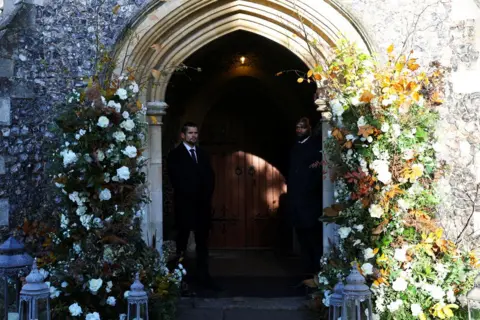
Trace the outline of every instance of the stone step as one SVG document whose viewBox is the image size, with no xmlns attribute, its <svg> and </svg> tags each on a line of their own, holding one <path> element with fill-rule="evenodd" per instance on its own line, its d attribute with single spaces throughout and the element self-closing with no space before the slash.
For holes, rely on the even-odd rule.
<svg viewBox="0 0 480 320">
<path fill-rule="evenodd" d="M 216 299 L 194 298 L 182 298 L 179 304 L 177 320 L 315 320 L 315 315 L 308 307 L 309 301 L 304 298 L 293 297 L 283 298 L 252 298 L 236 297 L 234 298 L 220 298 Z"/>
</svg>

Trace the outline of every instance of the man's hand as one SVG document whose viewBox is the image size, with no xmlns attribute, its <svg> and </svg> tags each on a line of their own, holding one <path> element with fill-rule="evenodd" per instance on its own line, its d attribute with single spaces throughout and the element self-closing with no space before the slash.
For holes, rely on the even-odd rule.
<svg viewBox="0 0 480 320">
<path fill-rule="evenodd" d="M 316 161 L 310 165 L 309 168 L 317 168 L 321 166 L 322 165 L 320 161 Z"/>
</svg>

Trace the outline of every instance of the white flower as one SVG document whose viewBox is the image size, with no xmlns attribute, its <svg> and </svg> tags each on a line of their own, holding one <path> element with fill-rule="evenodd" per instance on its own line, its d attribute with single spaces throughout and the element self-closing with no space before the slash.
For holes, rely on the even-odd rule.
<svg viewBox="0 0 480 320">
<path fill-rule="evenodd" d="M 139 87 L 137 83 L 136 82 L 132 82 L 130 86 L 129 87 L 130 91 L 131 89 L 133 93 L 138 93 L 139 91 Z"/>
<path fill-rule="evenodd" d="M 63 150 L 60 154 L 63 158 L 63 163 L 64 167 L 66 167 L 71 164 L 76 162 L 78 159 L 77 155 L 72 151 L 68 149 Z"/>
<path fill-rule="evenodd" d="M 354 141 L 358 138 L 354 136 L 355 135 L 349 134 L 347 135 L 346 135 L 345 139 L 348 141 Z M 350 151 L 351 151 L 351 149 L 347 150 Z"/>
<path fill-rule="evenodd" d="M 99 279 L 93 279 L 89 280 L 89 290 L 94 293 L 96 293 L 101 287 L 103 283 L 103 281 L 100 277 Z"/>
<path fill-rule="evenodd" d="M 76 214 L 80 216 L 84 215 L 85 214 L 87 210 L 86 206 L 79 206 L 76 210 Z"/>
<path fill-rule="evenodd" d="M 388 305 L 387 306 L 390 312 L 394 312 L 398 310 L 401 306 L 403 303 L 403 301 L 399 299 L 396 300 L 392 302 Z"/>
<path fill-rule="evenodd" d="M 405 160 L 409 160 L 413 159 L 414 155 L 414 150 L 412 149 L 408 149 L 403 152 L 403 159 Z"/>
<path fill-rule="evenodd" d="M 112 135 L 114 139 L 116 139 L 117 142 L 121 142 L 125 141 L 126 136 L 124 132 L 122 131 L 118 131 L 114 133 L 112 134 L 114 135 Z"/>
<path fill-rule="evenodd" d="M 125 110 L 122 114 L 122 117 L 125 119 L 129 119 L 129 113 L 126 111 Z"/>
<path fill-rule="evenodd" d="M 401 132 L 401 126 L 398 124 L 393 124 L 392 127 L 393 135 L 396 139 L 397 138 L 400 136 Z"/>
<path fill-rule="evenodd" d="M 85 320 L 100 320 L 100 316 L 98 312 L 93 312 L 95 313 L 88 313 L 86 316 Z"/>
<path fill-rule="evenodd" d="M 364 263 L 361 267 L 362 272 L 366 275 L 374 274 L 373 273 L 373 265 L 369 263 Z"/>
<path fill-rule="evenodd" d="M 402 292 L 406 290 L 408 286 L 408 284 L 406 280 L 400 277 L 394 281 L 392 285 L 392 289 L 398 292 Z"/>
<path fill-rule="evenodd" d="M 108 281 L 107 284 L 106 291 L 107 293 L 111 292 L 111 289 L 113 285 L 112 281 Z"/>
<path fill-rule="evenodd" d="M 400 249 L 395 249 L 394 257 L 397 261 L 402 262 L 406 262 L 407 260 L 406 256 L 407 248 L 402 248 Z"/>
<path fill-rule="evenodd" d="M 338 233 L 340 237 L 340 238 L 344 239 L 347 238 L 350 233 L 352 229 L 349 227 L 342 227 L 338 229 Z"/>
<path fill-rule="evenodd" d="M 121 180 L 128 180 L 130 177 L 130 172 L 128 167 L 124 166 L 121 166 L 123 167 L 117 169 L 117 177 Z"/>
<path fill-rule="evenodd" d="M 129 291 L 128 290 L 124 292 L 124 298 L 127 299 L 129 295 Z"/>
<path fill-rule="evenodd" d="M 61 214 L 61 227 L 62 229 L 66 229 L 68 228 L 69 220 L 64 214 Z"/>
<path fill-rule="evenodd" d="M 107 304 L 113 306 L 115 306 L 116 302 L 116 301 L 115 297 L 111 296 L 109 296 L 106 301 Z"/>
<path fill-rule="evenodd" d="M 419 163 L 417 163 L 412 165 L 412 171 L 415 172 L 419 172 L 419 176 L 417 177 L 421 177 L 422 176 L 424 171 L 424 167 L 423 164 Z"/>
<path fill-rule="evenodd" d="M 100 160 L 100 162 L 104 160 L 105 158 L 105 153 L 104 155 L 103 151 L 99 150 L 97 150 L 97 158 L 99 162 Z"/>
<path fill-rule="evenodd" d="M 98 126 L 102 128 L 106 128 L 109 124 L 109 120 L 108 118 L 104 116 L 100 116 L 98 120 L 97 125 Z"/>
<path fill-rule="evenodd" d="M 377 176 L 378 180 L 385 184 L 389 184 L 391 181 L 391 174 L 389 171 L 389 162 L 385 160 L 374 160 L 370 166 L 370 168 L 374 170 L 377 174 Z"/>
<path fill-rule="evenodd" d="M 122 153 L 130 158 L 135 158 L 137 155 L 137 150 L 135 146 L 127 146 L 122 152 Z"/>
<path fill-rule="evenodd" d="M 117 89 L 117 90 L 115 94 L 116 95 L 122 100 L 126 100 L 128 98 L 128 94 L 126 90 L 122 88 L 121 88 Z"/>
<path fill-rule="evenodd" d="M 120 320 L 125 320 L 127 316 L 126 314 L 120 314 L 119 319 Z"/>
<path fill-rule="evenodd" d="M 372 144 L 373 138 L 372 136 L 368 136 L 367 139 L 367 140 L 370 144 L 371 142 Z"/>
<path fill-rule="evenodd" d="M 324 293 L 324 298 L 322 299 L 322 303 L 327 307 L 331 306 L 330 305 L 330 303 L 331 291 L 329 290 L 325 290 Z"/>
<path fill-rule="evenodd" d="M 72 316 L 78 316 L 82 314 L 82 308 L 77 304 L 79 303 L 74 303 L 69 306 L 69 311 Z"/>
<path fill-rule="evenodd" d="M 370 248 L 366 248 L 368 249 L 364 249 L 363 255 L 364 253 L 364 258 L 365 260 L 369 260 L 369 259 L 374 257 L 375 255 L 374 250 Z"/>
<path fill-rule="evenodd" d="M 362 225 L 354 225 L 353 228 L 357 230 L 359 232 L 361 232 L 364 228 L 364 226 Z"/>
<path fill-rule="evenodd" d="M 410 203 L 403 199 L 399 199 L 397 202 L 398 205 L 400 209 L 405 211 L 409 209 L 410 207 Z"/>
<path fill-rule="evenodd" d="M 127 119 L 120 123 L 120 127 L 128 131 L 132 131 L 134 129 L 135 125 L 134 121 L 130 119 Z"/>
<path fill-rule="evenodd" d="M 383 208 L 380 206 L 376 204 L 372 204 L 369 209 L 370 216 L 374 218 L 381 218 L 384 213 Z"/>
<path fill-rule="evenodd" d="M 447 301 L 452 304 L 456 302 L 456 298 L 453 290 L 451 289 L 450 288 L 447 292 Z"/>
<path fill-rule="evenodd" d="M 57 290 L 54 286 L 49 286 L 50 294 L 50 298 L 53 299 L 59 296 L 61 292 L 62 291 Z"/>
<path fill-rule="evenodd" d="M 112 100 L 110 101 L 109 101 L 107 106 L 115 109 L 116 112 L 120 112 L 121 110 L 121 105 L 120 103 L 116 103 L 116 102 Z"/>
<path fill-rule="evenodd" d="M 79 193 L 76 191 L 72 192 L 74 193 L 69 194 L 69 199 L 74 202 L 78 204 L 77 205 L 81 206 L 82 205 L 84 201 L 79 197 Z"/>
<path fill-rule="evenodd" d="M 66 288 L 68 285 L 68 283 L 64 281 L 61 283 L 61 286 L 62 288 Z"/>
<path fill-rule="evenodd" d="M 82 215 L 80 218 L 83 228 L 84 226 L 88 231 L 90 228 L 91 223 L 93 216 L 93 215 Z"/>
<path fill-rule="evenodd" d="M 333 114 L 338 117 L 342 115 L 344 111 L 343 104 L 339 99 L 334 99 L 329 102 Z"/>
<path fill-rule="evenodd" d="M 361 116 L 357 121 L 357 126 L 360 127 L 367 125 L 367 124 L 366 120 L 364 116 Z"/>
<path fill-rule="evenodd" d="M 412 316 L 417 317 L 421 314 L 423 313 L 423 312 L 422 308 L 420 304 L 412 304 L 411 307 Z"/>
<path fill-rule="evenodd" d="M 111 199 L 111 193 L 109 189 L 107 188 L 103 189 L 102 189 L 99 195 L 99 197 L 101 201 L 105 201 Z"/>
<path fill-rule="evenodd" d="M 386 122 L 384 122 L 381 126 L 381 131 L 386 133 L 387 132 L 389 131 L 390 127 L 388 123 Z"/>
</svg>

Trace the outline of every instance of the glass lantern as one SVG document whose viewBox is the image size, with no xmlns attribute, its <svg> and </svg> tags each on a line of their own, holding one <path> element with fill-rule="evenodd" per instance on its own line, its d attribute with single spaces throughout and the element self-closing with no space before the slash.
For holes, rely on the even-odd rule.
<svg viewBox="0 0 480 320">
<path fill-rule="evenodd" d="M 144 289 L 144 285 L 140 282 L 139 277 L 139 273 L 136 273 L 135 282 L 131 285 L 129 294 L 127 299 L 128 303 L 127 320 L 148 320 L 148 295 Z"/>
<path fill-rule="evenodd" d="M 44 281 L 44 276 L 39 271 L 36 264 L 36 259 L 33 264 L 31 273 L 26 278 L 26 282 L 20 293 L 19 320 L 50 320 L 50 290 L 48 286 Z"/>
<path fill-rule="evenodd" d="M 335 285 L 333 289 L 333 293 L 330 297 L 329 315 L 328 318 L 330 320 L 338 320 L 341 316 L 341 312 L 343 304 L 344 296 L 344 285 L 341 278 L 341 275 L 338 275 L 338 281 L 336 285 Z"/>
<path fill-rule="evenodd" d="M 372 319 L 372 311 L 371 292 L 369 287 L 365 283 L 365 279 L 358 270 L 356 261 L 353 265 L 350 275 L 346 279 L 346 284 L 344 288 L 344 299 L 342 309 L 342 320 L 363 320 Z"/>
<path fill-rule="evenodd" d="M 475 320 L 480 319 L 480 275 L 478 275 L 475 280 L 474 283 L 474 287 L 468 292 L 467 297 L 468 310 L 469 320 Z"/>
<path fill-rule="evenodd" d="M 0 302 L 0 317 L 3 315 L 2 319 L 9 320 L 18 320 L 19 316 L 18 311 L 21 286 L 20 278 L 28 274 L 34 259 L 25 252 L 25 247 L 13 237 L 9 237 L 4 243 L 0 245 L 0 277 L 3 278 L 3 296 Z"/>
</svg>

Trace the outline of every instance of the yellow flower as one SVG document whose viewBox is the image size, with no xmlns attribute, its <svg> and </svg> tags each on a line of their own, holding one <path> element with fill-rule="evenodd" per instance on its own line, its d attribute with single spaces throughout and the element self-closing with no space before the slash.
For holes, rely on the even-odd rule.
<svg viewBox="0 0 480 320">
<path fill-rule="evenodd" d="M 434 317 L 438 317 L 440 319 L 448 319 L 453 317 L 454 315 L 452 310 L 450 309 L 459 309 L 458 305 L 454 304 L 450 304 L 446 305 L 443 303 L 436 303 L 430 310 L 430 312 Z"/>
</svg>

